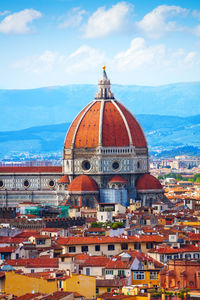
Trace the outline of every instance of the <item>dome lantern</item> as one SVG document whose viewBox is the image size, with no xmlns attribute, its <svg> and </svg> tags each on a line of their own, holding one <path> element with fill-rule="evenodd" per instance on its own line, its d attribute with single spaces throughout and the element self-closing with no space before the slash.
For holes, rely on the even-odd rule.
<svg viewBox="0 0 200 300">
<path fill-rule="evenodd" d="M 114 99 L 114 96 L 111 91 L 110 86 L 111 86 L 110 81 L 107 76 L 107 74 L 105 70 L 106 68 L 106 66 L 104 66 L 102 67 L 103 71 L 102 78 L 100 79 L 98 83 L 99 89 L 97 94 L 96 95 L 95 99 L 103 99 L 101 100 L 110 99 Z"/>
</svg>

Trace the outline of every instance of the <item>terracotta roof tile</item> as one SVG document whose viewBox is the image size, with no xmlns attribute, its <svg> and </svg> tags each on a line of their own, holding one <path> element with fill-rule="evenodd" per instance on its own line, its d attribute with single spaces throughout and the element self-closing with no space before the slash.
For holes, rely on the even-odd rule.
<svg viewBox="0 0 200 300">
<path fill-rule="evenodd" d="M 6 263 L 12 266 L 24 266 L 29 268 L 33 267 L 38 268 L 42 267 L 53 268 L 57 268 L 58 266 L 58 259 L 56 258 L 50 258 L 44 257 L 46 258 L 39 257 L 41 258 L 36 258 L 22 259 L 10 260 L 6 260 Z"/>
<path fill-rule="evenodd" d="M 137 179 L 136 184 L 136 188 L 138 191 L 141 190 L 162 190 L 163 188 L 159 180 L 153 176 L 149 174 L 143 174 Z"/>
<path fill-rule="evenodd" d="M 93 178 L 86 175 L 81 175 L 72 180 L 68 187 L 68 191 L 72 192 L 81 191 L 94 191 L 94 192 L 98 191 L 98 186 L 94 179 Z"/>
<path fill-rule="evenodd" d="M 63 175 L 62 177 L 58 179 L 58 183 L 69 183 L 69 177 L 67 175 Z"/>
<path fill-rule="evenodd" d="M 120 176 L 120 175 L 116 175 L 112 177 L 109 181 L 109 182 L 120 183 L 127 183 L 127 180 Z"/>
<path fill-rule="evenodd" d="M 0 167 L 0 173 L 61 173 L 62 171 L 62 167 L 60 166 L 35 166 L 27 167 L 21 166 L 19 167 Z"/>
</svg>

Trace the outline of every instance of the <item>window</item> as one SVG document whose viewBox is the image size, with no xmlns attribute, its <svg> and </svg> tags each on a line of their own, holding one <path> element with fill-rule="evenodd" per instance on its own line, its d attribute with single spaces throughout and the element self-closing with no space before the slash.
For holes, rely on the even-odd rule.
<svg viewBox="0 0 200 300">
<path fill-rule="evenodd" d="M 137 280 L 144 280 L 145 278 L 145 273 L 142 271 L 135 271 L 134 274 L 134 278 L 132 279 Z"/>
<path fill-rule="evenodd" d="M 119 169 L 119 165 L 120 167 L 119 162 L 115 161 L 114 163 L 113 161 L 112 168 L 115 170 Z"/>
<path fill-rule="evenodd" d="M 99 294 L 99 288 L 96 288 L 96 294 Z"/>
<path fill-rule="evenodd" d="M 118 270 L 118 276 L 123 277 L 125 276 L 125 271 L 123 270 Z"/>
<path fill-rule="evenodd" d="M 44 245 L 45 244 L 45 240 L 44 239 L 40 239 L 38 240 L 37 241 L 37 245 Z"/>
<path fill-rule="evenodd" d="M 134 249 L 136 250 L 140 250 L 141 248 L 141 244 L 139 242 L 135 242 L 137 243 L 134 243 Z"/>
<path fill-rule="evenodd" d="M 69 249 L 69 253 L 76 252 L 76 247 L 74 246 L 70 246 Z"/>
<path fill-rule="evenodd" d="M 108 245 L 108 251 L 112 251 L 115 250 L 115 246 L 113 245 Z"/>
<path fill-rule="evenodd" d="M 63 256 L 61 259 L 61 262 L 65 262 L 63 261 L 65 260 Z"/>
<path fill-rule="evenodd" d="M 83 170 L 87 171 L 88 170 L 91 168 L 90 162 L 86 160 L 82 162 L 82 166 Z"/>
<path fill-rule="evenodd" d="M 30 184 L 28 180 L 25 180 L 24 183 L 23 183 L 25 188 L 27 188 L 31 185 Z"/>
<path fill-rule="evenodd" d="M 86 275 L 89 276 L 90 276 L 90 268 L 86 268 Z"/>
<path fill-rule="evenodd" d="M 95 251 L 100 251 L 100 245 L 95 245 Z"/>
<path fill-rule="evenodd" d="M 121 246 L 121 250 L 127 250 L 128 248 L 128 244 L 126 243 L 122 243 Z"/>
<path fill-rule="evenodd" d="M 56 186 L 55 185 L 55 184 L 54 180 L 50 180 L 49 182 L 49 186 L 52 187 Z"/>
<path fill-rule="evenodd" d="M 111 288 L 107 288 L 107 292 L 111 292 Z"/>
<path fill-rule="evenodd" d="M 158 280 L 158 272 L 156 271 L 151 271 L 150 274 L 150 280 Z"/>
<path fill-rule="evenodd" d="M 106 274 L 111 275 L 113 275 L 113 270 L 106 270 Z"/>
<path fill-rule="evenodd" d="M 36 271 L 33 269 L 31 269 L 31 273 L 34 273 Z"/>
<path fill-rule="evenodd" d="M 88 252 L 88 246 L 82 246 L 81 248 L 82 252 Z"/>
<path fill-rule="evenodd" d="M 0 188 L 3 188 L 4 184 L 2 180 L 0 180 Z"/>
<path fill-rule="evenodd" d="M 153 243 L 149 242 L 147 242 L 146 245 L 146 249 L 152 249 L 153 247 Z"/>
</svg>

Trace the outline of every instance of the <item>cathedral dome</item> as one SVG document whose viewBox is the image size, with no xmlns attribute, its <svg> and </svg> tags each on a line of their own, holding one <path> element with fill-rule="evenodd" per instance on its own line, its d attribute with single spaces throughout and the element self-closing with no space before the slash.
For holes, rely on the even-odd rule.
<svg viewBox="0 0 200 300">
<path fill-rule="evenodd" d="M 136 183 L 136 187 L 137 191 L 154 190 L 162 190 L 163 188 L 159 180 L 153 176 L 149 174 L 142 174 L 138 179 Z"/>
<path fill-rule="evenodd" d="M 98 186 L 95 180 L 92 178 L 86 175 L 81 175 L 73 179 L 69 185 L 67 190 L 71 192 L 98 192 Z"/>
<path fill-rule="evenodd" d="M 109 181 L 109 183 L 127 183 L 127 180 L 120 176 L 120 175 L 116 175 L 112 177 Z"/>
<path fill-rule="evenodd" d="M 65 184 L 69 183 L 69 177 L 67 175 L 63 175 L 62 177 L 58 179 L 58 183 L 65 183 Z"/>
<path fill-rule="evenodd" d="M 85 107 L 77 116 L 70 127 L 66 137 L 64 147 L 65 149 L 82 148 L 95 148 L 99 146 L 106 147 L 126 147 L 133 146 L 137 148 L 146 148 L 147 146 L 146 140 L 143 132 L 139 124 L 132 114 L 119 102 L 114 97 L 110 90 L 110 82 L 104 69 L 102 78 L 99 82 L 99 90 L 94 100 Z"/>
</svg>

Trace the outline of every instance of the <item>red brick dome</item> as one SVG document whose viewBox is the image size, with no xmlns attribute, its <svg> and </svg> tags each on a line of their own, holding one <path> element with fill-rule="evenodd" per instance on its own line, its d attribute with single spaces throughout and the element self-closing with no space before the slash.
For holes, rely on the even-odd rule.
<svg viewBox="0 0 200 300">
<path fill-rule="evenodd" d="M 119 147 L 130 146 L 131 144 L 136 147 L 147 147 L 146 139 L 142 130 L 138 122 L 133 116 L 122 104 L 115 100 L 105 101 L 106 102 L 97 100 L 92 102 L 82 110 L 73 122 L 67 134 L 65 141 L 65 148 L 84 148 L 86 147 L 91 148 L 95 148 L 101 145 L 105 147 Z"/>
<path fill-rule="evenodd" d="M 73 192 L 82 192 L 82 191 L 97 192 L 98 190 L 98 186 L 95 180 L 92 178 L 86 175 L 81 175 L 72 180 L 72 181 L 69 185 L 67 190 Z"/>
<path fill-rule="evenodd" d="M 142 174 L 138 179 L 136 183 L 136 187 L 137 191 L 144 190 L 162 190 L 163 188 L 159 180 L 153 176 L 149 174 Z"/>
<path fill-rule="evenodd" d="M 113 183 L 111 182 L 116 183 L 127 183 L 127 180 L 122 177 L 118 175 L 114 176 L 109 180 L 109 183 Z"/>
<path fill-rule="evenodd" d="M 141 148 L 146 148 L 147 146 L 146 140 L 143 132 L 139 124 L 132 114 L 119 102 L 114 97 L 110 90 L 110 83 L 104 69 L 103 77 L 99 82 L 99 90 L 95 98 L 95 100 L 90 103 L 80 112 L 71 125 L 68 131 L 65 141 L 64 148 L 95 148 L 99 146 L 108 147 L 125 147 L 133 145 L 133 146 Z"/>
<path fill-rule="evenodd" d="M 67 175 L 63 175 L 62 177 L 58 179 L 58 183 L 67 183 L 65 184 L 69 183 L 69 179 Z"/>
</svg>

